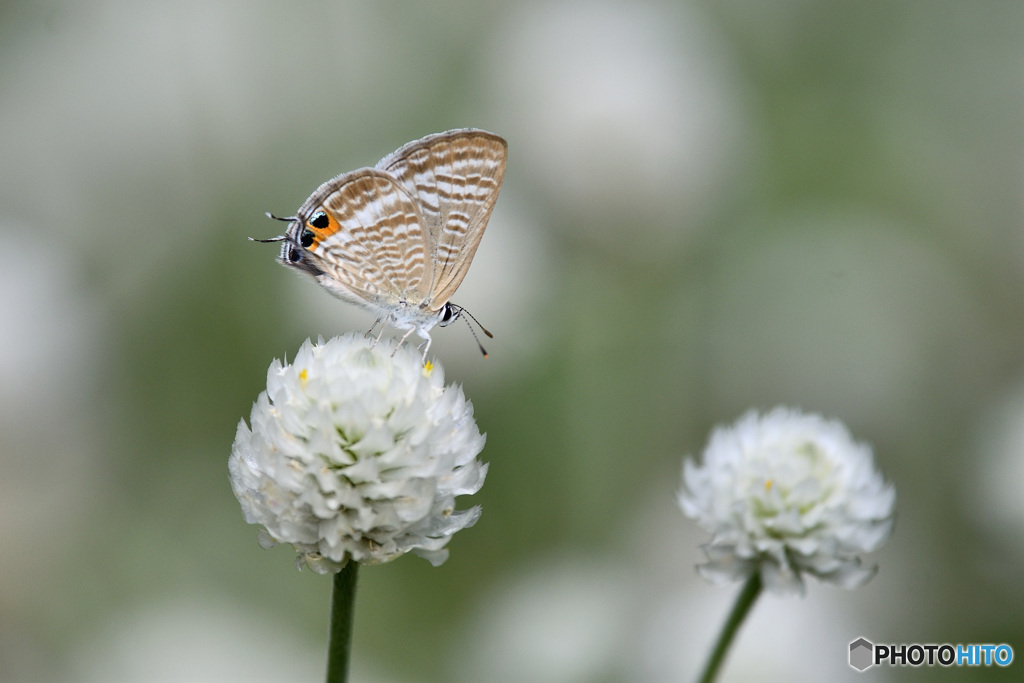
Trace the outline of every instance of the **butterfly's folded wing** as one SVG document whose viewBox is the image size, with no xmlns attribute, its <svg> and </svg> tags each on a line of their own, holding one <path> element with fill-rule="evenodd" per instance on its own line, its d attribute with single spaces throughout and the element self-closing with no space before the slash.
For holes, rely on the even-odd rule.
<svg viewBox="0 0 1024 683">
<path fill-rule="evenodd" d="M 427 266 L 429 255 L 429 241 L 417 203 L 393 177 L 376 169 L 360 169 L 325 183 L 300 210 L 299 217 L 307 221 L 321 209 L 328 214 L 329 222 L 323 229 L 310 226 L 314 239 L 308 250 L 317 260 L 317 266 L 327 274 L 318 278 L 322 285 L 340 298 L 352 302 L 388 307 L 404 302 L 418 306 L 431 292 L 432 272 Z"/>
<path fill-rule="evenodd" d="M 499 136 L 481 130 L 463 129 L 432 135 L 406 145 L 379 162 L 376 167 L 392 174 L 416 201 L 425 224 L 433 267 L 428 307 L 437 311 L 447 302 L 464 279 L 497 199 L 504 173 L 507 153 L 507 143 Z"/>
</svg>

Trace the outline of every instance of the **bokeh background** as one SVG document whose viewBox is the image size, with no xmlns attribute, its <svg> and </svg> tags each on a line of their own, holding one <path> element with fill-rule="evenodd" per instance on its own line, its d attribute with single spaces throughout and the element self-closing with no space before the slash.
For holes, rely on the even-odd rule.
<svg viewBox="0 0 1024 683">
<path fill-rule="evenodd" d="M 414 556 L 360 572 L 353 675 L 357 681 L 676 681 L 694 676 L 739 587 L 708 586 L 694 574 L 705 536 L 674 503 L 683 455 L 700 453 L 711 427 L 781 403 L 839 418 L 874 448 L 878 465 L 898 488 L 898 523 L 871 584 L 852 593 L 812 583 L 805 599 L 763 598 L 741 634 L 723 681 L 861 680 L 846 666 L 846 645 L 860 635 L 876 642 L 1008 643 L 1024 651 L 1024 4 L 932 0 L 612 2 L 88 2 L 25 0 L 0 7 L 0 664 L 2 681 L 293 681 L 322 679 L 330 578 L 295 570 L 290 549 L 261 550 L 228 486 L 226 464 L 237 421 L 247 416 L 273 358 L 293 355 L 305 338 L 367 328 L 372 319 L 273 263 L 278 248 L 245 240 L 279 234 L 264 210 L 288 216 L 325 178 L 374 162 L 406 141 L 458 126 L 487 128 L 507 137 L 511 156 L 501 198 L 469 276 L 455 298 L 497 335 L 484 361 L 463 325 L 436 331 L 433 352 L 474 403 L 491 465 L 477 526 L 454 537 L 449 561 L 438 570 Z M 1024 663 L 1005 670 L 873 670 L 872 680 L 1014 680 Z"/>
</svg>

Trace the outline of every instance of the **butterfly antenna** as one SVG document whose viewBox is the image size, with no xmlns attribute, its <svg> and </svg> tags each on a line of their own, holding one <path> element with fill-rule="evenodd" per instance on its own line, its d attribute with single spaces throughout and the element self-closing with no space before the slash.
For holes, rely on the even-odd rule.
<svg viewBox="0 0 1024 683">
<path fill-rule="evenodd" d="M 493 334 L 486 329 L 473 315 L 466 310 L 467 309 L 462 308 L 463 312 L 476 323 L 488 338 L 493 338 Z"/>
<path fill-rule="evenodd" d="M 280 217 L 268 212 L 264 214 L 269 218 L 279 221 L 286 222 L 293 222 L 297 220 L 297 217 Z"/>
<path fill-rule="evenodd" d="M 266 239 L 261 239 L 249 237 L 249 240 L 264 243 L 277 242 L 286 240 L 287 236 L 283 235 L 277 237 Z M 279 217 L 267 211 L 265 215 L 269 218 L 279 221 L 286 222 L 292 222 L 297 220 L 297 217 Z"/>
<path fill-rule="evenodd" d="M 459 314 L 464 313 L 477 324 L 487 337 L 493 338 L 493 334 L 488 331 L 476 318 L 463 307 L 459 307 Z M 468 319 L 464 319 L 466 322 L 482 354 L 486 359 L 489 355 L 481 343 Z"/>
</svg>

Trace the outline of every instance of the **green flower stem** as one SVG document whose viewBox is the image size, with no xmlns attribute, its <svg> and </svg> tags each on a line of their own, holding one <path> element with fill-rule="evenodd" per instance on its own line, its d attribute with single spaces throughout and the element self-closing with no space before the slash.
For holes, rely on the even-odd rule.
<svg viewBox="0 0 1024 683">
<path fill-rule="evenodd" d="M 715 678 L 725 658 L 726 653 L 736 633 L 763 589 L 759 571 L 755 572 L 743 587 L 722 630 L 712 653 L 699 680 L 700 683 L 711 683 Z"/>
<path fill-rule="evenodd" d="M 328 658 L 326 683 L 346 683 L 348 676 L 351 648 L 352 630 L 358 563 L 350 559 L 341 571 L 334 574 L 329 627 Z"/>
</svg>

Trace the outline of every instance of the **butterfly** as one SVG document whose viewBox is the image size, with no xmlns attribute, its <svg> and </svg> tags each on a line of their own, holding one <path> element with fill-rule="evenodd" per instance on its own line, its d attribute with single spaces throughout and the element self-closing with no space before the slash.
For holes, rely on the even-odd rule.
<svg viewBox="0 0 1024 683">
<path fill-rule="evenodd" d="M 466 276 L 497 199 L 505 171 L 508 144 L 498 135 L 477 129 L 458 129 L 427 136 L 402 146 L 373 166 L 345 173 L 323 183 L 301 206 L 294 217 L 275 218 L 289 223 L 284 235 L 259 242 L 282 242 L 279 262 L 310 275 L 327 291 L 378 316 L 370 332 L 379 324 L 406 330 L 399 345 L 415 331 L 422 340 L 424 362 L 431 343 L 430 330 L 436 325 L 444 327 L 458 319 L 465 309 L 448 301 Z"/>
</svg>

